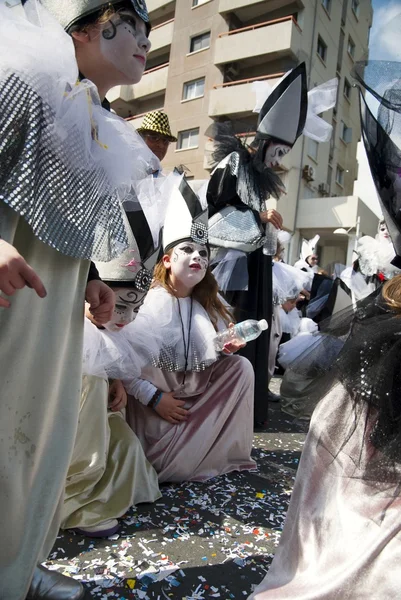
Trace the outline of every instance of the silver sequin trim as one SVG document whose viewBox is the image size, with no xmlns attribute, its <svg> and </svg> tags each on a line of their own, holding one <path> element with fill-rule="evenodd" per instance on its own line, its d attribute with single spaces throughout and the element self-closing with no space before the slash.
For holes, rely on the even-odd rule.
<svg viewBox="0 0 401 600">
<path fill-rule="evenodd" d="M 9 205 L 27 221 L 38 238 L 51 247 L 71 257 L 107 261 L 119 255 L 128 244 L 120 204 L 116 196 L 109 193 L 105 173 L 99 168 L 87 169 L 76 167 L 72 170 L 70 163 L 78 164 L 83 153 L 84 143 L 82 133 L 77 128 L 64 142 L 52 133 L 54 114 L 37 93 L 14 73 L 0 83 L 0 200 Z M 74 161 L 69 160 L 73 155 Z"/>
</svg>

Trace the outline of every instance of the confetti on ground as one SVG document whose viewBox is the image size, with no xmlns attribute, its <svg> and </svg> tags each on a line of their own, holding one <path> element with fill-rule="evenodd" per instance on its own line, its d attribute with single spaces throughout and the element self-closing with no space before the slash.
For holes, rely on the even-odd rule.
<svg viewBox="0 0 401 600">
<path fill-rule="evenodd" d="M 279 541 L 305 436 L 306 427 L 280 411 L 279 406 L 270 404 L 270 421 L 268 431 L 255 434 L 253 455 L 258 465 L 258 472 L 233 473 L 213 479 L 205 483 L 186 483 L 179 485 L 163 485 L 161 489 L 163 496 L 154 504 L 145 504 L 134 507 L 123 517 L 121 531 L 108 539 L 92 539 L 66 532 L 59 536 L 46 565 L 82 582 L 86 590 L 85 600 L 207 600 L 214 597 L 223 600 L 246 599 L 267 572 Z"/>
</svg>

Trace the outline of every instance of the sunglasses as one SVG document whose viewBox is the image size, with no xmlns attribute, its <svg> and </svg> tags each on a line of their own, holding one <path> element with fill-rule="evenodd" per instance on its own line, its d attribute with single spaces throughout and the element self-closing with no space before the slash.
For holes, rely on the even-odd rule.
<svg viewBox="0 0 401 600">
<path fill-rule="evenodd" d="M 169 145 L 170 141 L 163 135 L 159 134 L 148 133 L 144 135 L 146 136 L 145 137 L 152 142 L 157 143 L 162 143 L 165 145 Z"/>
</svg>

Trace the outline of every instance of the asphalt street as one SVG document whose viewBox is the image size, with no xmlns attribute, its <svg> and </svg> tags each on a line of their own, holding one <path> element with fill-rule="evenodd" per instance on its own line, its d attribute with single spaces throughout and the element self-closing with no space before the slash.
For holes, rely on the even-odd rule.
<svg viewBox="0 0 401 600">
<path fill-rule="evenodd" d="M 258 466 L 257 472 L 234 473 L 215 478 L 205 483 L 187 483 L 162 486 L 162 498 L 154 504 L 144 504 L 133 508 L 124 516 L 120 533 L 108 539 L 95 540 L 71 533 L 62 533 L 56 542 L 47 565 L 82 581 L 86 590 L 85 599 L 155 599 L 201 600 L 210 598 L 231 599 L 246 599 L 268 570 L 280 537 L 307 428 L 306 423 L 297 421 L 281 412 L 279 404 L 271 402 L 269 426 L 265 432 L 255 433 L 253 454 Z M 278 392 L 280 380 L 275 378 L 271 389 Z"/>
</svg>

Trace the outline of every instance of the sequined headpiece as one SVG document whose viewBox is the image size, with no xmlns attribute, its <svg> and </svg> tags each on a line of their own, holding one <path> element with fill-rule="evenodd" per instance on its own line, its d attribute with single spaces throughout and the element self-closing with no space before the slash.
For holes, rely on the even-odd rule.
<svg viewBox="0 0 401 600">
<path fill-rule="evenodd" d="M 261 140 L 272 137 L 281 142 L 292 147 L 303 131 L 306 122 L 308 100 L 305 63 L 303 62 L 283 77 L 273 89 L 267 98 L 259 114 L 256 139 Z"/>
<path fill-rule="evenodd" d="M 40 0 L 42 5 L 55 17 L 64 29 L 68 32 L 71 27 L 79 21 L 99 12 L 103 9 L 109 6 L 124 5 L 133 9 L 140 19 L 142 19 L 148 27 L 148 33 L 150 30 L 150 25 L 148 11 L 144 0 L 110 0 L 106 2 L 103 0 Z"/>
<path fill-rule="evenodd" d="M 128 236 L 128 248 L 117 258 L 109 262 L 97 262 L 96 265 L 102 280 L 111 284 L 129 285 L 142 292 L 146 292 L 149 290 L 153 276 L 153 271 L 160 254 L 161 243 L 155 248 L 152 241 L 152 234 L 149 227 L 148 235 L 141 235 L 141 239 L 146 243 L 146 248 L 143 243 L 141 248 L 134 236 L 127 217 L 125 213 L 125 225 Z M 141 226 L 147 225 L 146 218 Z"/>
<path fill-rule="evenodd" d="M 208 241 L 208 209 L 203 209 L 198 197 L 192 189 L 184 177 L 183 177 L 178 187 L 174 189 L 169 201 L 167 208 L 163 232 L 163 251 L 167 251 L 183 241 L 189 240 L 202 245 L 206 245 Z"/>
</svg>

